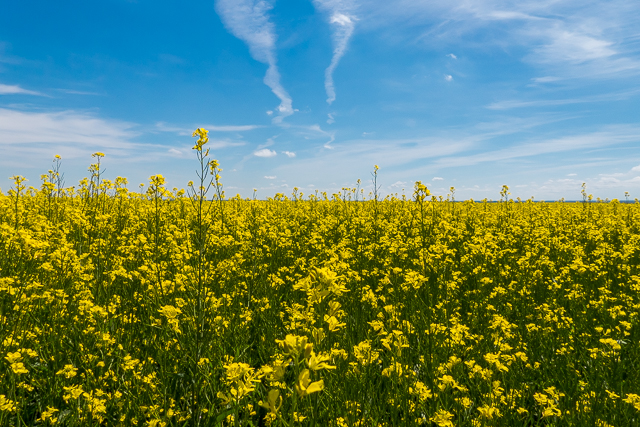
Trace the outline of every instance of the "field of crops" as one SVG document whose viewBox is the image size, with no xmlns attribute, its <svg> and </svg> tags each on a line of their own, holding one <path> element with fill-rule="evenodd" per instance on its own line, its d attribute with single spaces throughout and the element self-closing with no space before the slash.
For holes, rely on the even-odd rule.
<svg viewBox="0 0 640 427">
<path fill-rule="evenodd" d="M 505 200 L 498 203 L 439 201 L 417 182 L 412 199 L 365 197 L 352 190 L 332 197 L 291 195 L 263 201 L 224 197 L 217 163 L 208 161 L 205 132 L 194 147 L 200 161 L 200 177 L 184 191 L 166 190 L 162 176 L 152 176 L 147 192 L 127 191 L 125 179 L 105 180 L 101 175 L 98 153 L 89 178 L 74 189 L 61 189 L 57 169 L 44 176 L 41 189 L 28 189 L 20 176 L 0 203 L 0 425 L 129 426 L 545 426 L 638 426 L 640 418 L 640 204 L 540 202 Z"/>
</svg>

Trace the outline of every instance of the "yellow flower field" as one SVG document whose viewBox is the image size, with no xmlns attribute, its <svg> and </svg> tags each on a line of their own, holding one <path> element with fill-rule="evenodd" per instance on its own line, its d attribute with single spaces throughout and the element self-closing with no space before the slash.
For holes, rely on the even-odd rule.
<svg viewBox="0 0 640 427">
<path fill-rule="evenodd" d="M 640 358 L 638 313 L 640 309 L 640 205 L 617 203 L 546 203 L 509 200 L 506 187 L 499 203 L 434 199 L 419 181 L 411 198 L 367 196 L 351 188 L 335 195 L 280 195 L 265 201 L 225 197 L 220 168 L 206 150 L 207 132 L 198 128 L 194 149 L 200 166 L 196 180 L 183 191 L 166 189 L 162 175 L 151 176 L 147 192 L 128 191 L 126 178 L 103 179 L 99 153 L 95 153 L 89 176 L 76 188 L 62 188 L 58 158 L 38 189 L 27 187 L 23 177 L 14 177 L 14 187 L 0 197 L 0 426 L 128 426 L 636 426 L 640 425 Z"/>
</svg>

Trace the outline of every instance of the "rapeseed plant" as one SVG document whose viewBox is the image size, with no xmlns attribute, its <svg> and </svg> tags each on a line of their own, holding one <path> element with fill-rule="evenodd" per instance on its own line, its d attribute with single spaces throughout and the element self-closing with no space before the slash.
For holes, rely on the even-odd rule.
<svg viewBox="0 0 640 427">
<path fill-rule="evenodd" d="M 197 178 L 184 189 L 167 190 L 162 174 L 151 175 L 146 191 L 129 191 L 126 178 L 104 179 L 103 153 L 94 153 L 88 176 L 76 187 L 65 188 L 58 155 L 39 189 L 27 188 L 25 177 L 15 176 L 13 188 L 0 197 L 0 425 L 131 426 L 450 426 L 593 425 L 638 426 L 640 422 L 639 321 L 640 291 L 640 204 L 594 201 L 582 186 L 583 203 L 545 203 L 510 198 L 507 185 L 502 188 L 500 204 L 454 201 L 455 188 L 442 201 L 417 181 L 412 198 L 380 197 L 377 165 L 372 175 L 374 190 L 367 199 L 358 185 L 331 196 L 324 193 L 306 196 L 297 189 L 264 201 L 225 197 L 219 163 L 209 157 L 207 130 L 196 129 L 194 149 L 198 163 Z"/>
</svg>

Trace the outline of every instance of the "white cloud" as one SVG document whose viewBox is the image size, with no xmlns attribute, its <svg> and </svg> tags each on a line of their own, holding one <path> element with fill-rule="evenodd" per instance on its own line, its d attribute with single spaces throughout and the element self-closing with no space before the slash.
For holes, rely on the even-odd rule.
<svg viewBox="0 0 640 427">
<path fill-rule="evenodd" d="M 21 87 L 17 85 L 10 85 L 0 84 L 0 95 L 4 95 L 23 94 L 28 95 L 47 96 L 39 92 L 28 90 Z"/>
<path fill-rule="evenodd" d="M 406 182 L 402 181 L 396 181 L 395 183 L 390 185 L 390 187 L 395 188 L 404 188 L 406 186 Z"/>
<path fill-rule="evenodd" d="M 281 152 L 287 156 L 287 157 L 292 158 L 296 156 L 296 153 L 294 152 L 286 151 Z"/>
<path fill-rule="evenodd" d="M 444 76 L 445 80 L 449 82 L 453 80 L 453 79 L 452 75 L 446 75 Z"/>
<path fill-rule="evenodd" d="M 571 173 L 569 174 L 565 175 L 567 176 L 571 176 L 569 177 L 577 176 L 577 174 L 575 173 Z"/>
<path fill-rule="evenodd" d="M 432 181 L 441 181 L 445 179 L 441 177 L 440 177 L 434 177 L 433 176 Z"/>
<path fill-rule="evenodd" d="M 457 56 L 455 54 L 451 53 L 447 54 L 446 56 L 452 59 L 457 59 Z"/>
<path fill-rule="evenodd" d="M 544 77 L 540 77 L 532 78 L 531 80 L 536 83 L 546 83 L 555 82 L 561 80 L 559 77 L 549 76 L 542 76 Z"/>
<path fill-rule="evenodd" d="M 168 154 L 169 153 L 176 156 L 181 156 L 183 153 L 179 150 L 172 148 L 168 150 Z"/>
<path fill-rule="evenodd" d="M 354 8 L 354 2 L 346 0 L 313 0 L 316 7 L 329 13 L 329 22 L 333 29 L 333 54 L 331 62 L 329 66 L 325 71 L 325 88 L 327 95 L 327 103 L 331 104 L 336 98 L 335 88 L 333 78 L 333 74 L 339 62 L 346 50 L 348 42 L 352 35 L 354 30 L 355 22 L 357 18 L 351 13 Z"/>
<path fill-rule="evenodd" d="M 440 0 L 428 1 L 397 0 L 390 2 L 371 1 L 360 4 L 359 13 L 364 31 L 384 30 L 385 40 L 401 44 L 412 43 L 429 44 L 435 48 L 445 44 L 454 45 L 458 43 L 469 46 L 469 42 L 482 49 L 494 48 L 512 52 L 511 47 L 523 49 L 524 53 L 521 58 L 549 74 L 562 78 L 609 78 L 622 75 L 631 76 L 640 74 L 640 61 L 637 56 L 637 23 L 640 19 L 640 10 L 636 3 L 625 0 L 613 0 L 605 2 L 590 1 L 585 2 L 546 0 L 542 1 L 524 0 L 474 0 L 459 2 Z M 415 37 L 416 30 L 422 32 L 421 36 Z"/>
<path fill-rule="evenodd" d="M 176 127 L 177 126 L 168 125 L 164 122 L 155 122 L 155 130 L 162 132 L 173 132 L 183 136 L 191 135 L 195 129 Z"/>
<path fill-rule="evenodd" d="M 269 157 L 273 157 L 277 155 L 276 151 L 271 150 L 267 148 L 263 148 L 265 149 L 258 150 L 253 153 L 255 156 L 259 157 L 263 157 L 267 158 Z"/>
<path fill-rule="evenodd" d="M 636 172 L 640 172 L 640 165 L 634 167 L 630 170 Z"/>
<path fill-rule="evenodd" d="M 605 102 L 625 100 L 640 93 L 640 89 L 635 88 L 629 90 L 617 92 L 613 92 L 597 95 L 585 96 L 580 98 L 558 99 L 548 99 L 528 101 L 514 100 L 505 100 L 492 103 L 486 106 L 486 108 L 494 110 L 503 110 L 515 108 L 556 106 L 586 103 Z"/>
<path fill-rule="evenodd" d="M 562 62 L 567 61 L 575 63 L 583 63 L 592 60 L 610 57 L 617 53 L 612 47 L 612 42 L 595 38 L 586 34 L 562 29 L 547 31 L 547 36 L 551 39 L 548 43 L 538 48 L 534 51 L 540 61 L 551 62 Z"/>
<path fill-rule="evenodd" d="M 80 144 L 88 146 L 111 148 L 131 148 L 134 144 L 128 141 L 139 134 L 132 129 L 136 124 L 98 118 L 92 115 L 72 111 L 52 112 L 26 112 L 0 108 L 0 145 L 41 143 Z"/>
<path fill-rule="evenodd" d="M 101 94 L 99 93 L 86 91 L 82 91 L 66 89 L 55 89 L 63 93 L 75 95 L 92 96 L 100 96 Z"/>
<path fill-rule="evenodd" d="M 206 125 L 197 126 L 204 128 L 210 132 L 236 132 L 249 131 L 263 127 L 258 125 L 224 125 L 220 126 L 216 125 L 204 124 Z M 189 128 L 169 125 L 164 122 L 156 122 L 155 129 L 162 132 L 173 132 L 182 135 L 191 135 L 196 128 L 195 125 Z"/>
<path fill-rule="evenodd" d="M 18 111 L 0 107 L 0 170 L 18 171 L 22 174 L 35 169 L 46 170 L 50 167 L 51 158 L 56 154 L 61 155 L 67 165 L 81 158 L 89 158 L 90 154 L 97 151 L 104 152 L 110 158 L 128 159 L 142 152 L 147 156 L 157 156 L 169 147 L 132 142 L 139 134 L 136 124 L 102 118 L 84 112 L 68 111 L 51 112 L 47 111 Z M 73 176 L 72 170 L 68 176 Z"/>
<path fill-rule="evenodd" d="M 272 180 L 277 178 L 277 176 L 264 176 L 265 180 L 266 179 Z"/>
<path fill-rule="evenodd" d="M 220 149 L 224 148 L 242 146 L 246 145 L 246 143 L 242 141 L 232 141 L 224 139 L 222 140 L 217 140 L 213 139 L 215 140 L 210 140 L 210 141 L 207 147 L 211 149 Z"/>
<path fill-rule="evenodd" d="M 600 131 L 584 134 L 573 135 L 534 142 L 525 143 L 497 150 L 466 156 L 445 157 L 437 160 L 434 166 L 441 167 L 469 166 L 485 162 L 494 162 L 511 159 L 534 156 L 545 154 L 566 152 L 594 148 L 603 148 L 618 144 L 623 144 L 633 142 L 640 143 L 640 127 L 620 125 L 618 126 L 608 126 Z"/>
<path fill-rule="evenodd" d="M 255 125 L 225 125 L 221 126 L 211 125 L 205 125 L 201 127 L 203 127 L 211 132 L 237 132 L 248 131 L 260 128 L 263 126 Z"/>
<path fill-rule="evenodd" d="M 333 124 L 335 122 L 335 118 L 334 118 L 333 114 L 329 113 L 328 115 L 327 113 L 328 118 L 326 122 L 329 124 Z"/>
<path fill-rule="evenodd" d="M 268 65 L 268 69 L 264 78 L 264 82 L 281 101 L 277 109 L 279 115 L 273 119 L 275 123 L 281 123 L 283 118 L 293 114 L 292 99 L 282 85 L 280 81 L 280 76 L 277 65 L 275 44 L 276 38 L 274 25 L 269 19 L 268 13 L 274 6 L 268 2 L 261 0 L 216 0 L 216 9 L 226 27 L 233 35 L 242 40 L 248 45 L 251 54 L 254 59 Z"/>
</svg>

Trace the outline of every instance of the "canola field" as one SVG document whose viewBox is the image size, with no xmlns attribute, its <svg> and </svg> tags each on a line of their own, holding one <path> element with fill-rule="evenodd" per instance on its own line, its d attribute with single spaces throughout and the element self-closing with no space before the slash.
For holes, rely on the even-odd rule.
<svg viewBox="0 0 640 427">
<path fill-rule="evenodd" d="M 87 178 L 75 189 L 60 186 L 59 157 L 39 189 L 29 188 L 21 176 L 0 201 L 0 426 L 6 426 L 450 426 L 638 426 L 640 417 L 640 359 L 638 314 L 640 307 L 640 204 L 509 201 L 505 188 L 502 202 L 455 202 L 430 197 L 427 187 L 417 182 L 412 198 L 363 196 L 356 189 L 333 195 L 283 195 L 264 201 L 224 197 L 219 165 L 206 152 L 206 131 L 200 131 L 195 149 L 199 162 L 198 180 L 183 191 L 165 189 L 163 176 L 152 176 L 146 191 L 129 191 L 123 178 L 110 181 L 102 177 L 99 152 Z"/>
</svg>

